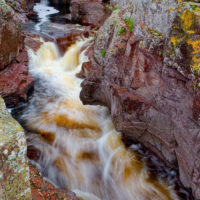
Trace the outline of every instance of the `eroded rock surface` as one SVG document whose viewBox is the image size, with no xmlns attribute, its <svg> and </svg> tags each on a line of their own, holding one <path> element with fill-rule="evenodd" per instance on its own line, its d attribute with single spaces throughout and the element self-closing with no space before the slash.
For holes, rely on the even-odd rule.
<svg viewBox="0 0 200 200">
<path fill-rule="evenodd" d="M 119 9 L 115 10 L 99 31 L 95 41 L 93 57 L 91 59 L 92 67 L 84 68 L 82 73 L 88 78 L 82 83 L 82 90 L 80 96 L 84 104 L 95 104 L 105 105 L 110 108 L 113 121 L 117 130 L 123 133 L 124 137 L 128 140 L 139 141 L 158 155 L 172 167 L 178 166 L 182 183 L 187 187 L 192 189 L 195 198 L 200 199 L 200 132 L 200 83 L 199 79 L 200 65 L 200 37 L 199 33 L 200 21 L 200 4 L 189 2 L 188 3 L 174 0 L 164 1 L 145 0 L 137 1 L 120 1 L 114 0 L 113 5 L 118 3 Z"/>
</svg>

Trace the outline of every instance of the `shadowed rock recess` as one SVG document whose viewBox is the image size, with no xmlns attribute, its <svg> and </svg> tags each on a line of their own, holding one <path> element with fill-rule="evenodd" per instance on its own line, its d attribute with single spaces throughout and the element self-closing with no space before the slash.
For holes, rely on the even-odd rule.
<svg viewBox="0 0 200 200">
<path fill-rule="evenodd" d="M 92 52 L 94 54 L 90 58 L 91 66 L 83 69 L 83 73 L 86 78 L 82 84 L 82 90 L 80 96 L 84 104 L 105 105 L 110 108 L 113 121 L 117 130 L 121 132 L 126 140 L 139 141 L 165 161 L 171 167 L 178 167 L 181 181 L 185 187 L 191 188 L 196 199 L 200 199 L 200 81 L 199 77 L 200 73 L 200 6 L 199 1 L 190 1 L 185 2 L 173 0 L 164 1 L 162 0 L 115 0 L 110 3 L 114 6 L 112 14 L 98 32 Z"/>
</svg>

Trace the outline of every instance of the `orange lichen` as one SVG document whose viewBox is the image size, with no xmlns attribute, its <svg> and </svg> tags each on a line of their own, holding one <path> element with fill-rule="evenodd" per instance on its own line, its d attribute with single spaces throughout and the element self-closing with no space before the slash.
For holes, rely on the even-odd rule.
<svg viewBox="0 0 200 200">
<path fill-rule="evenodd" d="M 171 36 L 171 41 L 174 45 L 175 47 L 177 43 L 177 39 L 173 36 L 172 38 Z"/>
<path fill-rule="evenodd" d="M 187 42 L 192 48 L 193 49 L 191 53 L 192 55 L 192 69 L 196 71 L 199 71 L 200 69 L 200 57 L 199 59 L 200 51 L 200 35 L 197 35 L 197 37 L 192 37 L 192 35 L 196 33 L 196 29 L 195 31 L 193 24 L 195 21 L 196 20 L 200 20 L 200 9 L 197 5 L 194 10 L 192 6 L 196 6 L 196 4 L 194 5 L 190 3 L 186 3 L 183 5 L 187 6 L 187 8 L 183 10 L 183 12 L 181 16 L 181 20 L 182 26 L 188 39 Z M 176 41 L 172 39 L 171 40 L 173 44 Z"/>
<path fill-rule="evenodd" d="M 169 11 L 168 12 L 170 13 L 175 9 L 171 8 L 167 10 Z"/>
<path fill-rule="evenodd" d="M 185 10 L 182 15 L 181 17 L 182 23 L 184 30 L 185 31 L 187 32 L 189 30 L 192 25 L 193 21 L 193 16 L 192 12 L 188 9 L 185 9 Z"/>
</svg>

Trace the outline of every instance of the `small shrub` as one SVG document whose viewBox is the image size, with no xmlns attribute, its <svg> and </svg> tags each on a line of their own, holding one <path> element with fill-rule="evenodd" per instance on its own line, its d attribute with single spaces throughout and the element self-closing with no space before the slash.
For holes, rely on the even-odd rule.
<svg viewBox="0 0 200 200">
<path fill-rule="evenodd" d="M 104 57 L 106 55 L 107 51 L 108 50 L 103 49 L 101 53 L 102 56 Z"/>
<path fill-rule="evenodd" d="M 119 33 L 120 35 L 124 33 L 125 32 L 125 28 L 123 27 L 119 27 L 118 31 L 118 35 Z"/>
<path fill-rule="evenodd" d="M 134 23 L 133 18 L 125 18 L 125 22 L 126 22 L 129 28 L 129 32 L 131 33 L 132 32 L 134 27 Z"/>
</svg>

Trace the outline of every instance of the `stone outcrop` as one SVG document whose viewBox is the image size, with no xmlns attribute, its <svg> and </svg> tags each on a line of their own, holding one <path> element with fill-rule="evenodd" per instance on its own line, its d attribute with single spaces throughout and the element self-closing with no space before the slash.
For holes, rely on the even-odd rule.
<svg viewBox="0 0 200 200">
<path fill-rule="evenodd" d="M 10 0 L 5 0 L 8 6 L 9 5 L 14 11 L 14 19 L 19 22 L 21 23 L 25 23 L 29 21 L 28 20 L 26 16 L 26 15 L 28 11 L 27 5 L 31 6 L 30 5 L 30 2 L 26 2 L 26 0 L 14 0 L 16 1 Z"/>
<path fill-rule="evenodd" d="M 6 100 L 6 105 L 10 107 L 15 106 L 21 101 L 27 101 L 27 94 L 28 90 L 32 87 L 34 79 L 28 75 L 28 56 L 26 51 L 24 48 L 24 38 L 21 32 L 21 26 L 16 16 L 17 12 L 22 14 L 26 9 L 26 1 L 8 1 L 0 0 L 0 71 L 0 95 Z M 15 8 L 15 11 L 11 8 Z"/>
<path fill-rule="evenodd" d="M 71 17 L 70 17 L 72 20 L 81 22 L 83 24 L 87 25 L 91 25 L 95 27 L 99 27 L 103 25 L 104 22 L 110 14 L 110 11 L 103 2 L 102 0 L 96 0 L 92 1 L 88 0 L 71 0 L 70 3 L 70 5 Z"/>
<path fill-rule="evenodd" d="M 27 161 L 26 153 L 27 149 L 26 145 L 26 141 L 23 129 L 11 116 L 8 112 L 5 106 L 3 99 L 0 96 L 0 200 L 9 200 L 13 199 L 18 200 L 31 200 L 31 193 L 29 179 L 29 169 Z"/>
<path fill-rule="evenodd" d="M 117 130 L 121 132 L 126 140 L 139 141 L 165 161 L 170 167 L 178 167 L 181 181 L 185 187 L 191 188 L 196 199 L 200 199 L 200 87 L 199 75 L 200 73 L 200 37 L 199 33 L 200 23 L 200 4 L 192 2 L 184 2 L 173 0 L 166 1 L 158 0 L 146 0 L 134 1 L 127 0 L 121 1 L 115 0 L 111 2 L 114 10 L 111 16 L 100 29 L 95 40 L 93 56 L 91 56 L 89 67 L 83 67 L 82 73 L 86 78 L 82 84 L 82 90 L 80 96 L 84 104 L 97 104 L 109 106 L 113 121 Z M 118 3 L 118 7 L 114 6 Z"/>
<path fill-rule="evenodd" d="M 12 64 L 0 73 L 0 92 L 1 96 L 5 99 L 7 107 L 17 106 L 20 101 L 27 101 L 27 93 L 31 86 L 32 87 L 33 86 L 34 78 L 28 75 L 28 70 L 27 66 L 24 65 L 19 63 L 14 63 L 16 64 Z"/>
<path fill-rule="evenodd" d="M 18 55 L 19 51 L 22 46 L 23 42 L 23 39 L 21 35 L 21 27 L 19 23 L 14 18 L 15 13 L 13 9 L 8 5 L 6 4 L 5 0 L 0 0 L 0 48 L 0 70 L 4 68 L 6 65 L 10 64 L 13 59 Z"/>
</svg>

